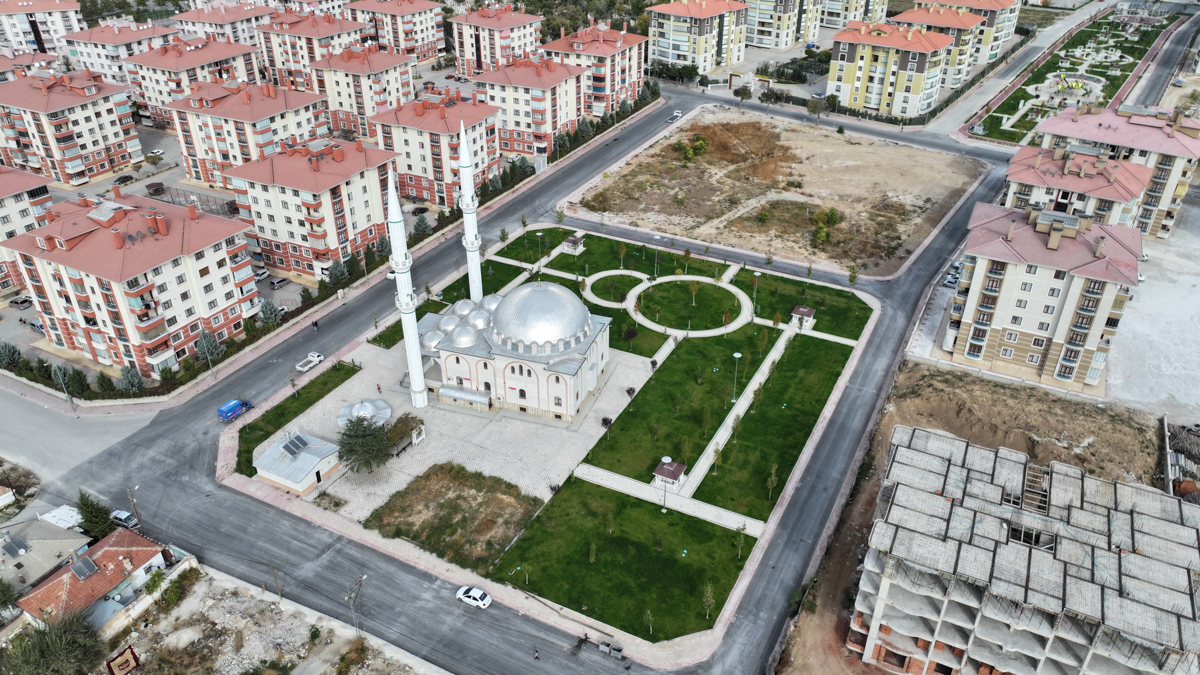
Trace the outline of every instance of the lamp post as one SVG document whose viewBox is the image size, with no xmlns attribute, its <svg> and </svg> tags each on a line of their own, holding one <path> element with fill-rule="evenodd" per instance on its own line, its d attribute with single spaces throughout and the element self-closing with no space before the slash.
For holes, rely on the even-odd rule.
<svg viewBox="0 0 1200 675">
<path fill-rule="evenodd" d="M 733 355 L 735 359 L 735 374 L 732 403 L 737 401 L 737 380 L 738 368 L 742 354 L 736 351 Z"/>
<path fill-rule="evenodd" d="M 357 578 L 349 586 L 345 599 L 349 604 L 352 614 L 353 623 L 356 631 L 356 637 L 361 637 L 357 620 L 356 605 L 357 597 L 366 578 L 365 574 Z"/>
<path fill-rule="evenodd" d="M 656 243 L 655 247 L 654 274 L 655 278 L 659 277 L 658 276 L 658 269 L 659 253 L 658 249 L 657 244 L 661 239 L 660 235 L 655 235 L 654 239 Z"/>
<path fill-rule="evenodd" d="M 757 296 L 757 290 L 761 276 L 761 272 L 755 271 L 753 275 L 755 279 L 753 284 L 754 288 L 753 289 L 754 293 L 752 303 L 754 307 L 756 316 L 758 311 L 756 298 Z"/>
<path fill-rule="evenodd" d="M 538 239 L 539 249 L 539 261 L 542 256 L 541 250 L 542 252 L 542 242 L 543 232 L 537 232 L 536 235 Z"/>
<path fill-rule="evenodd" d="M 667 480 L 665 476 L 660 476 L 663 488 L 662 514 L 667 512 L 666 500 L 667 496 Z M 661 460 L 664 465 L 669 465 L 672 461 L 669 456 L 664 456 Z"/>
</svg>

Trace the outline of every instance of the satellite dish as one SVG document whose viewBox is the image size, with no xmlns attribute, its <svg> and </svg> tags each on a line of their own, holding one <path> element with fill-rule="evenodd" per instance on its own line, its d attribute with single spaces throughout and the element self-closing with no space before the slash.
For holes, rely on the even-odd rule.
<svg viewBox="0 0 1200 675">
<path fill-rule="evenodd" d="M 142 239 L 146 236 L 143 232 L 139 231 L 137 233 L 136 231 L 136 236 L 138 239 Z"/>
<path fill-rule="evenodd" d="M 133 242 L 135 241 L 135 237 L 131 234 L 127 234 L 126 237 L 129 242 Z"/>
<path fill-rule="evenodd" d="M 147 232 L 151 234 L 155 234 L 157 233 L 154 227 L 147 227 Z"/>
</svg>

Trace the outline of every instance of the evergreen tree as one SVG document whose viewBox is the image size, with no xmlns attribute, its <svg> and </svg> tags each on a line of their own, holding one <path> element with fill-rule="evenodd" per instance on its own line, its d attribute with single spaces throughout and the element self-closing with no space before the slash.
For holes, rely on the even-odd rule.
<svg viewBox="0 0 1200 675">
<path fill-rule="evenodd" d="M 97 390 L 103 393 L 110 393 L 116 390 L 116 385 L 110 376 L 102 372 L 97 375 L 96 382 Z M 163 370 L 167 370 L 165 367 Z"/>
<path fill-rule="evenodd" d="M 64 366 L 58 365 L 53 365 L 51 372 L 51 378 L 55 385 L 60 391 L 69 392 L 68 387 L 69 369 Z"/>
<path fill-rule="evenodd" d="M 363 266 L 357 255 L 353 253 L 345 259 L 348 281 L 353 282 L 362 277 L 364 274 Z"/>
<path fill-rule="evenodd" d="M 306 287 L 301 289 L 300 298 L 301 304 L 308 304 L 314 301 L 314 295 L 309 288 Z"/>
<path fill-rule="evenodd" d="M 78 368 L 71 368 L 67 380 L 67 390 L 72 396 L 79 397 L 92 389 L 85 372 Z"/>
<path fill-rule="evenodd" d="M 121 376 L 117 384 L 122 389 L 134 392 L 140 392 L 143 387 L 143 381 L 139 371 L 136 366 L 128 365 L 121 368 Z"/>
<path fill-rule="evenodd" d="M 0 342 L 0 367 L 11 369 L 16 367 L 20 361 L 21 355 L 19 348 L 8 342 Z"/>
<path fill-rule="evenodd" d="M 263 325 L 270 327 L 276 326 L 282 321 L 283 313 L 279 306 L 275 304 L 272 300 L 267 299 L 262 302 L 258 316 Z"/>
<path fill-rule="evenodd" d="M 424 213 L 417 216 L 413 229 L 413 233 L 418 239 L 422 239 L 426 238 L 432 234 L 432 230 Z"/>
<path fill-rule="evenodd" d="M 212 365 L 219 361 L 227 348 L 216 340 L 215 336 L 207 330 L 202 330 L 194 345 L 198 356 L 200 358 Z"/>
<path fill-rule="evenodd" d="M 369 418 L 352 417 L 339 434 L 339 459 L 351 472 L 371 471 L 386 464 L 390 456 L 391 445 L 389 441 L 386 428 Z"/>
<path fill-rule="evenodd" d="M 344 261 L 340 259 L 332 263 L 328 271 L 328 276 L 332 285 L 335 289 L 341 287 L 349 278 L 349 271 Z"/>
<path fill-rule="evenodd" d="M 15 635 L 11 640 L 3 661 L 4 671 L 7 675 L 78 675 L 97 671 L 107 653 L 106 643 L 91 625 L 88 618 L 78 613 L 64 615 L 41 627 Z"/>
<path fill-rule="evenodd" d="M 386 236 L 381 236 L 378 240 L 375 248 L 377 256 L 382 259 L 386 259 L 392 254 L 392 249 L 389 238 Z"/>
<path fill-rule="evenodd" d="M 94 538 L 100 539 L 112 532 L 116 528 L 111 519 L 111 509 L 107 508 L 81 489 L 78 494 L 76 507 L 82 518 L 81 526 L 85 533 Z"/>
<path fill-rule="evenodd" d="M 364 260 L 363 260 L 365 271 L 369 272 L 375 268 L 378 262 L 375 250 L 369 246 L 364 249 Z"/>
</svg>

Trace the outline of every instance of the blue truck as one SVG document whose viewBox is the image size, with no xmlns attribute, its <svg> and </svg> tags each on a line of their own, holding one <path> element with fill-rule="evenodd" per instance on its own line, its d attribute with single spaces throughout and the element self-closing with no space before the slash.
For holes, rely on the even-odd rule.
<svg viewBox="0 0 1200 675">
<path fill-rule="evenodd" d="M 238 417 L 252 407 L 247 401 L 236 399 L 232 399 L 221 406 L 218 410 L 218 416 L 221 421 L 226 422 L 230 422 Z"/>
</svg>

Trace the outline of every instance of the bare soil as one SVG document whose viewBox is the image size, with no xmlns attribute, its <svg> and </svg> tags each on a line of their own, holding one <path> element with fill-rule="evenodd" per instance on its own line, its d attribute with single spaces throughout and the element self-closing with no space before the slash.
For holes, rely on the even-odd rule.
<svg viewBox="0 0 1200 675">
<path fill-rule="evenodd" d="M 692 123 L 671 134 L 585 193 L 579 205 L 586 210 L 615 213 L 646 228 L 797 259 L 824 260 L 885 274 L 898 269 L 980 174 L 985 166 L 975 160 L 863 137 L 740 110 L 718 109 L 699 114 Z M 840 223 L 828 229 L 827 243 L 813 237 L 819 223 L 813 214 L 832 208 L 840 214 Z M 708 147 L 685 164 L 685 145 L 695 149 L 698 138 Z M 767 211 L 768 216 L 761 222 L 757 214 Z"/>
<path fill-rule="evenodd" d="M 970 375 L 907 362 L 901 368 L 874 436 L 856 492 L 847 506 L 818 573 L 815 593 L 816 611 L 799 614 L 776 672 L 780 675 L 862 675 L 881 672 L 862 663 L 858 654 L 844 647 L 860 574 L 857 570 L 865 553 L 892 428 L 896 425 L 935 427 L 989 448 L 1003 446 L 1029 454 L 1033 463 L 1046 467 L 1052 460 L 1077 465 L 1100 478 L 1158 484 L 1161 426 L 1149 415 L 1113 406 L 1105 407 L 1062 399 L 1036 388 L 1009 386 Z"/>
</svg>

